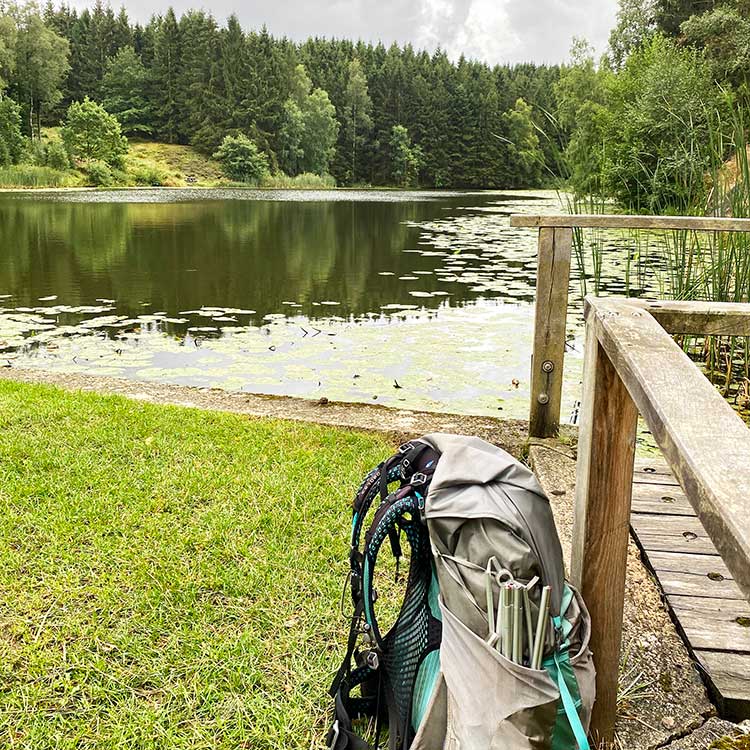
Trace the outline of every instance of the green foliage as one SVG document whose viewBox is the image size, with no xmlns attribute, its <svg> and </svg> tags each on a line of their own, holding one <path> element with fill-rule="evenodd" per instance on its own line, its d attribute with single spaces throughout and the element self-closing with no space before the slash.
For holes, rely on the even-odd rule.
<svg viewBox="0 0 750 750">
<path fill-rule="evenodd" d="M 544 156 L 541 150 L 538 137 L 532 115 L 532 108 L 520 97 L 512 109 L 505 113 L 504 117 L 511 163 L 515 166 L 513 172 L 516 181 L 515 186 L 536 186 L 541 183 L 542 173 L 544 166 Z"/>
<path fill-rule="evenodd" d="M 597 70 L 590 56 L 580 55 L 562 76 L 557 88 L 560 121 L 573 129 L 566 152 L 572 184 L 579 196 L 592 193 L 614 198 L 631 211 L 680 212 L 701 201 L 707 186 L 707 174 L 716 156 L 717 135 L 727 111 L 727 97 L 713 79 L 708 65 L 698 53 L 657 34 L 647 41 L 630 56 L 621 71 L 615 74 L 605 66 Z"/>
<path fill-rule="evenodd" d="M 392 164 L 392 176 L 395 184 L 402 187 L 408 187 L 417 185 L 419 172 L 423 157 L 420 147 L 413 144 L 407 129 L 401 125 L 393 125 L 390 143 Z"/>
<path fill-rule="evenodd" d="M 3 14 L 0 10 L 0 95 L 7 87 L 9 82 L 15 71 L 15 62 L 17 35 L 17 26 L 15 20 L 8 14 Z"/>
<path fill-rule="evenodd" d="M 20 164 L 0 168 L 0 187 L 9 188 L 20 187 L 24 188 L 45 187 L 67 187 L 75 184 L 77 179 L 68 172 L 63 172 L 49 167 L 26 164 Z"/>
<path fill-rule="evenodd" d="M 88 176 L 90 183 L 95 186 L 109 186 L 115 183 L 115 177 L 110 165 L 103 161 L 95 159 L 87 162 L 85 170 Z"/>
<path fill-rule="evenodd" d="M 158 20 L 154 33 L 154 51 L 152 71 L 152 80 L 153 88 L 152 103 L 157 136 L 169 143 L 179 142 L 181 116 L 178 85 L 181 64 L 180 59 L 179 27 L 173 10 L 170 6 L 164 18 Z"/>
<path fill-rule="evenodd" d="M 274 189 L 306 189 L 310 190 L 331 189 L 336 187 L 335 179 L 329 175 L 321 175 L 314 173 L 304 173 L 294 176 L 290 176 L 283 173 L 279 173 L 271 175 L 269 173 L 260 179 L 259 186 L 263 188 Z"/>
<path fill-rule="evenodd" d="M 35 6 L 4 6 L 0 14 L 0 83 L 22 107 L 22 129 L 36 137 L 44 125 L 60 123 L 71 103 L 90 97 L 119 119 L 125 135 L 149 133 L 167 144 L 192 145 L 208 155 L 216 152 L 225 134 L 245 133 L 267 157 L 271 171 L 330 173 L 339 184 L 389 184 L 392 180 L 391 136 L 394 125 L 402 125 L 423 153 L 420 184 L 444 187 L 506 187 L 523 181 L 505 141 L 507 122 L 503 117 L 521 97 L 530 105 L 535 130 L 549 130 L 557 110 L 554 88 L 560 70 L 555 66 L 490 66 L 464 59 L 454 62 L 442 51 L 430 54 L 412 48 L 317 38 L 299 44 L 271 36 L 266 28 L 245 31 L 233 15 L 221 26 L 208 11 L 188 10 L 178 17 L 171 8 L 142 25 L 130 23 L 126 14 L 97 1 L 84 10 L 47 3 L 41 16 Z M 555 169 L 569 133 L 562 129 L 539 143 L 547 170 Z M 17 64 L 19 48 L 25 59 Z M 38 38 L 37 50 L 30 46 Z"/>
<path fill-rule="evenodd" d="M 127 135 L 149 134 L 151 132 L 149 104 L 146 95 L 148 84 L 148 74 L 139 57 L 131 46 L 125 46 L 109 61 L 102 85 L 103 97 L 102 104 L 107 111 L 117 118 L 121 125 L 123 133 Z"/>
<path fill-rule="evenodd" d="M 82 102 L 75 102 L 70 105 L 61 133 L 64 142 L 72 158 L 84 160 L 99 160 L 111 165 L 119 165 L 128 149 L 128 140 L 122 135 L 119 122 L 100 105 L 87 98 Z"/>
<path fill-rule="evenodd" d="M 20 108 L 11 98 L 0 99 L 0 167 L 5 167 L 18 162 L 21 156 L 23 145 L 23 139 L 21 133 L 21 113 Z"/>
<path fill-rule="evenodd" d="M 367 80 L 359 60 L 355 58 L 348 65 L 348 79 L 344 95 L 344 120 L 351 157 L 349 178 L 352 182 L 356 182 L 358 178 L 357 167 L 357 148 L 361 143 L 365 134 L 373 125 L 371 114 L 372 110 L 372 103 L 368 90 Z"/>
<path fill-rule="evenodd" d="M 714 82 L 708 66 L 693 50 L 681 48 L 663 37 L 655 36 L 648 44 L 631 56 L 621 74 L 608 78 L 607 97 L 610 112 L 602 128 L 607 146 L 603 167 L 606 190 L 624 204 L 638 210 L 660 212 L 692 202 L 702 191 L 711 155 L 711 133 L 718 123 L 718 114 L 726 110 L 725 98 Z"/>
<path fill-rule="evenodd" d="M 693 16 L 682 24 L 681 29 L 686 41 L 703 51 L 710 64 L 714 77 L 718 80 L 727 81 L 737 87 L 741 87 L 747 95 L 748 88 L 748 74 L 750 74 L 750 19 L 746 13 L 741 13 L 737 8 L 723 6 L 699 16 Z"/>
<path fill-rule="evenodd" d="M 29 136 L 40 137 L 42 116 L 63 96 L 60 88 L 68 69 L 69 43 L 45 24 L 45 23 L 32 4 L 19 9 L 16 19 L 15 73 L 14 78 L 18 100 L 26 108 Z"/>
<path fill-rule="evenodd" d="M 219 148 L 213 157 L 220 162 L 225 173 L 232 180 L 244 182 L 259 182 L 268 172 L 268 159 L 248 137 L 243 134 L 225 136 Z"/>
<path fill-rule="evenodd" d="M 680 35 L 680 28 L 683 23 L 693 16 L 702 14 L 712 10 L 718 5 L 722 4 L 721 0 L 655 0 L 654 17 L 657 29 L 667 36 L 676 37 Z"/>
<path fill-rule="evenodd" d="M 130 173 L 135 184 L 141 186 L 162 186 L 167 184 L 167 177 L 162 169 L 155 166 L 141 166 L 133 169 Z"/>
<path fill-rule="evenodd" d="M 70 168 L 70 160 L 68 152 L 63 143 L 58 140 L 50 140 L 45 145 L 44 164 L 53 169 L 65 171 Z"/>
<path fill-rule="evenodd" d="M 611 60 L 614 68 L 621 69 L 629 55 L 641 47 L 655 31 L 656 0 L 619 0 L 619 6 L 616 27 L 610 32 L 609 47 Z"/>
<path fill-rule="evenodd" d="M 279 146 L 279 164 L 289 175 L 296 175 L 302 172 L 310 172 L 322 175 L 327 173 L 335 152 L 335 146 L 338 135 L 339 127 L 334 108 L 326 91 L 317 88 L 311 91 L 312 84 L 303 65 L 297 65 L 291 83 L 291 94 L 284 105 L 284 116 L 278 140 Z"/>
</svg>

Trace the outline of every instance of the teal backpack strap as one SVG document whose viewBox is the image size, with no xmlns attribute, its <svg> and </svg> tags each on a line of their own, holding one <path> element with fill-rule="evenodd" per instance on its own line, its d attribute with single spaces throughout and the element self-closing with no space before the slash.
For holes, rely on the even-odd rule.
<svg viewBox="0 0 750 750">
<path fill-rule="evenodd" d="M 563 649 L 562 651 L 558 650 L 554 652 L 554 661 L 557 668 L 557 682 L 565 714 L 572 730 L 579 750 L 590 750 L 586 731 L 580 719 L 575 701 L 565 678 L 565 674 L 571 666 L 567 649 Z"/>
<path fill-rule="evenodd" d="M 581 702 L 576 677 L 569 656 L 568 641 L 573 625 L 564 617 L 574 597 L 572 589 L 567 584 L 564 588 L 559 617 L 553 617 L 554 628 L 561 636 L 561 642 L 551 657 L 544 661 L 544 666 L 558 687 L 562 704 L 554 730 L 552 746 L 553 750 L 569 750 L 574 739 L 579 750 L 590 750 L 587 734 L 578 712 Z"/>
</svg>

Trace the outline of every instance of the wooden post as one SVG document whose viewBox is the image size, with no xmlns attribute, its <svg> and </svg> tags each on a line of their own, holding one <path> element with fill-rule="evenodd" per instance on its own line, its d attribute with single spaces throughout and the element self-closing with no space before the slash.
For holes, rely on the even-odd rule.
<svg viewBox="0 0 750 750">
<path fill-rule="evenodd" d="M 592 622 L 591 646 L 597 671 L 597 695 L 591 722 L 591 733 L 596 741 L 613 742 L 615 724 L 626 568 L 636 431 L 638 411 L 626 388 L 597 338 L 596 325 L 593 319 L 587 321 L 582 416 L 579 438 L 571 575 L 590 611 Z"/>
<path fill-rule="evenodd" d="M 559 428 L 563 374 L 563 365 L 566 336 L 566 324 L 572 244 L 572 229 L 568 227 L 555 228 L 543 227 L 539 229 L 538 260 L 534 336 L 531 379 L 530 436 L 542 438 L 557 436 Z"/>
</svg>

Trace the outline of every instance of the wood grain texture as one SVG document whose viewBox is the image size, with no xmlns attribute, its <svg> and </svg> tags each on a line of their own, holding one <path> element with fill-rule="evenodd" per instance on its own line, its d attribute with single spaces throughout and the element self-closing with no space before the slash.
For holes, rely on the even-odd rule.
<svg viewBox="0 0 750 750">
<path fill-rule="evenodd" d="M 750 595 L 750 514 L 746 510 L 750 496 L 750 432 L 739 417 L 648 311 L 625 300 L 599 299 L 588 297 L 586 303 L 586 319 L 640 411 L 707 533 L 745 595 Z"/>
<path fill-rule="evenodd" d="M 709 677 L 710 685 L 714 688 L 711 692 L 719 707 L 721 715 L 731 719 L 739 721 L 750 716 L 750 654 L 739 655 L 735 654 L 728 658 L 725 653 L 699 650 L 694 654 Z"/>
<path fill-rule="evenodd" d="M 658 573 L 663 571 L 670 572 L 685 572 L 700 576 L 707 576 L 711 574 L 718 574 L 727 580 L 733 580 L 730 572 L 718 554 L 713 556 L 654 551 L 648 554 L 648 564 Z"/>
<path fill-rule="evenodd" d="M 688 334 L 713 335 L 750 336 L 750 304 L 707 302 L 684 302 L 660 301 L 658 302 L 646 302 L 644 305 L 665 330 L 674 335 Z"/>
<path fill-rule="evenodd" d="M 628 215 L 596 215 L 571 214 L 567 215 L 511 215 L 510 226 L 521 228 L 548 227 L 569 227 L 615 229 L 676 230 L 750 232 L 750 219 L 741 219 L 718 217 L 652 216 Z"/>
<path fill-rule="evenodd" d="M 534 335 L 531 376 L 530 436 L 539 438 L 556 437 L 559 430 L 563 373 L 572 242 L 572 229 L 540 229 L 539 236 Z"/>
<path fill-rule="evenodd" d="M 615 723 L 627 552 L 637 417 L 636 407 L 605 351 L 599 344 L 595 327 L 587 324 L 586 353 L 581 428 L 579 434 L 575 511 L 571 565 L 572 580 L 581 592 L 592 616 L 591 644 L 597 671 L 597 697 L 591 724 L 593 737 L 612 742 Z"/>
</svg>

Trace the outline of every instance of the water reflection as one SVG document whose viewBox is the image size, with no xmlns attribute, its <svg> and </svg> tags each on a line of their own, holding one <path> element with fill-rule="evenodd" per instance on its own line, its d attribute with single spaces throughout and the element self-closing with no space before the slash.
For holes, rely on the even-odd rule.
<svg viewBox="0 0 750 750">
<path fill-rule="evenodd" d="M 169 191 L 128 191 L 0 198 L 0 356 L 17 365 L 271 393 L 377 401 L 400 406 L 523 416 L 526 406 L 535 276 L 535 233 L 508 227 L 509 213 L 560 211 L 559 201 L 553 193 L 530 195 L 473 194 L 335 193 L 335 201 L 318 194 L 261 195 L 235 191 L 207 192 Z M 579 321 L 571 315 L 570 334 L 574 358 Z M 580 380 L 575 363 L 566 371 L 574 388 Z"/>
</svg>

